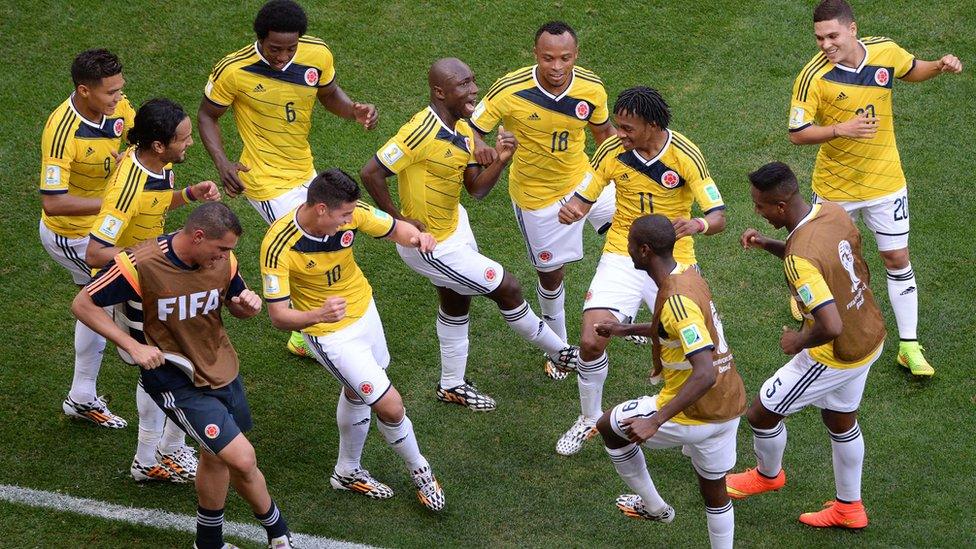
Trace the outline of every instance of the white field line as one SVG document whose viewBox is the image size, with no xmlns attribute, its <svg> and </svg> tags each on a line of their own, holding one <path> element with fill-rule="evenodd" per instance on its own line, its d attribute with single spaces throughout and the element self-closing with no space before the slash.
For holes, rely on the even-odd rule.
<svg viewBox="0 0 976 549">
<path fill-rule="evenodd" d="M 63 494 L 8 485 L 0 484 L 0 500 L 101 518 L 164 529 L 172 529 L 195 534 L 196 528 L 196 517 L 177 514 L 159 510 L 128 507 L 90 499 L 79 498 Z M 296 545 L 303 548 L 340 549 L 369 549 L 369 546 L 298 533 L 293 533 L 292 538 Z M 257 524 L 249 524 L 227 521 L 224 525 L 224 535 L 263 544 L 267 544 L 267 536 L 265 530 Z M 191 546 L 192 540 L 188 539 L 187 546 Z"/>
</svg>

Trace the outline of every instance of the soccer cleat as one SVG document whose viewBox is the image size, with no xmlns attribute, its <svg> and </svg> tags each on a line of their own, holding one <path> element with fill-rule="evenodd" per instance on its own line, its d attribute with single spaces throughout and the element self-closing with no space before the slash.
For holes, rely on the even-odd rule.
<svg viewBox="0 0 976 549">
<path fill-rule="evenodd" d="M 558 381 L 566 380 L 570 372 L 558 369 L 548 355 L 545 355 L 544 373 L 553 380 Z"/>
<path fill-rule="evenodd" d="M 223 546 L 222 545 L 220 549 L 240 549 L 238 546 L 230 544 L 225 542 Z M 194 546 L 193 544 L 194 549 L 198 549 L 198 547 L 194 541 Z"/>
<path fill-rule="evenodd" d="M 290 533 L 285 535 L 270 539 L 268 545 L 268 549 L 292 549 L 294 546 L 291 540 Z"/>
<path fill-rule="evenodd" d="M 494 399 L 488 395 L 478 390 L 469 380 L 465 379 L 464 383 L 456 387 L 445 389 L 438 384 L 436 391 L 437 399 L 443 402 L 459 404 L 475 411 L 493 411 L 496 407 L 496 403 Z"/>
<path fill-rule="evenodd" d="M 412 477 L 417 489 L 418 500 L 426 507 L 433 511 L 441 511 L 445 505 L 445 498 L 444 493 L 440 485 L 429 466 L 426 466 L 413 472 Z"/>
<path fill-rule="evenodd" d="M 791 296 L 789 299 L 790 307 L 790 312 L 793 319 L 797 321 L 803 321 L 803 316 L 798 303 L 796 299 Z"/>
<path fill-rule="evenodd" d="M 865 509 L 861 501 L 846 503 L 834 500 L 825 502 L 823 511 L 802 513 L 799 518 L 800 522 L 809 526 L 820 528 L 833 527 L 852 529 L 864 529 L 868 524 L 868 517 Z"/>
<path fill-rule="evenodd" d="M 640 496 L 636 494 L 622 494 L 616 500 L 616 507 L 625 515 L 631 518 L 649 520 L 664 523 L 670 523 L 674 520 L 675 514 L 674 508 L 667 504 L 664 510 L 656 514 L 649 511 Z"/>
<path fill-rule="evenodd" d="M 168 468 L 159 463 L 155 463 L 150 465 L 144 465 L 136 458 L 134 458 L 130 467 L 130 473 L 133 479 L 138 482 L 153 481 L 165 481 L 179 484 L 183 484 L 187 482 L 185 479 L 173 474 Z"/>
<path fill-rule="evenodd" d="M 914 341 L 901 341 L 899 347 L 899 351 L 897 357 L 897 362 L 902 366 L 909 369 L 913 375 L 931 377 L 935 373 L 934 369 L 928 362 L 923 355 L 924 348 Z"/>
<path fill-rule="evenodd" d="M 297 356 L 305 358 L 315 358 L 304 340 L 300 332 L 292 332 L 288 342 L 286 346 L 288 351 Z"/>
<path fill-rule="evenodd" d="M 628 335 L 623 338 L 624 340 L 629 342 L 636 346 L 640 346 L 647 345 L 650 341 L 648 337 L 640 335 Z"/>
<path fill-rule="evenodd" d="M 182 478 L 186 482 L 193 481 L 196 477 L 198 461 L 193 449 L 188 446 L 184 445 L 175 451 L 168 454 L 163 454 L 158 448 L 156 451 L 156 457 L 157 463 L 169 470 L 172 475 Z"/>
<path fill-rule="evenodd" d="M 741 499 L 766 492 L 779 490 L 785 485 L 786 481 L 785 471 L 781 469 L 777 476 L 772 479 L 760 474 L 757 469 L 748 469 L 742 473 L 730 474 L 726 477 L 727 492 L 730 497 L 734 499 Z"/>
<path fill-rule="evenodd" d="M 556 446 L 556 451 L 558 455 L 569 456 L 578 453 L 582 448 L 584 443 L 598 432 L 594 421 L 587 419 L 581 414 L 571 428 L 558 439 Z"/>
<path fill-rule="evenodd" d="M 559 352 L 554 356 L 549 356 L 549 360 L 556 369 L 565 372 L 576 371 L 578 367 L 579 353 L 579 347 L 575 346 L 568 346 L 558 351 Z"/>
<path fill-rule="evenodd" d="M 114 414 L 108 409 L 107 402 L 104 396 L 99 396 L 93 401 L 85 403 L 81 403 L 74 401 L 69 395 L 62 403 L 63 412 L 70 417 L 74 417 L 90 421 L 100 426 L 113 429 L 121 429 L 127 426 L 126 420 Z"/>
<path fill-rule="evenodd" d="M 333 488 L 337 490 L 347 490 L 359 493 L 371 499 L 388 499 L 394 496 L 393 490 L 388 486 L 374 478 L 367 470 L 360 468 L 354 471 L 349 475 L 341 475 L 334 469 L 330 479 L 330 483 Z"/>
</svg>

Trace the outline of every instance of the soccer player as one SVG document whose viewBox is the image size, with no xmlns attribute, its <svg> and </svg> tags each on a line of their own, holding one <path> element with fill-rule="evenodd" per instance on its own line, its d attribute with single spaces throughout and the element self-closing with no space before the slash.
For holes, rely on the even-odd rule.
<svg viewBox="0 0 976 549">
<path fill-rule="evenodd" d="M 315 101 L 320 102 L 327 110 L 340 117 L 358 122 L 368 130 L 375 127 L 378 115 L 374 105 L 352 101 L 338 84 L 331 50 L 321 39 L 305 35 L 308 26 L 307 17 L 302 7 L 292 0 L 270 0 L 259 10 L 253 25 L 257 41 L 227 56 L 216 64 L 208 80 L 198 114 L 200 136 L 219 173 L 225 192 L 232 197 L 243 194 L 268 225 L 304 202 L 308 184 L 315 175 L 314 163 L 308 139 Z M 233 109 L 236 126 L 244 146 L 239 162 L 231 162 L 225 153 L 218 120 L 229 109 Z M 287 345 L 289 351 L 299 356 L 312 357 L 299 332 L 293 332 Z"/>
<path fill-rule="evenodd" d="M 812 176 L 814 201 L 827 200 L 836 202 L 855 218 L 860 217 L 875 236 L 887 273 L 887 287 L 900 338 L 897 362 L 917 376 L 933 376 L 934 369 L 925 358 L 917 339 L 918 309 L 917 283 L 909 256 L 909 212 L 907 187 L 894 134 L 892 92 L 894 79 L 910 82 L 922 82 L 944 73 L 960 73 L 964 67 L 956 56 L 946 55 L 935 61 L 918 60 L 887 37 L 867 37 L 859 41 L 852 8 L 843 0 L 823 0 L 814 10 L 814 35 L 821 51 L 804 68 L 794 83 L 789 122 L 789 140 L 796 145 L 820 145 Z"/>
<path fill-rule="evenodd" d="M 404 461 L 418 490 L 418 498 L 429 510 L 440 511 L 445 506 L 444 494 L 426 459 L 420 452 L 411 420 L 406 416 L 402 398 L 385 373 L 390 361 L 382 324 L 372 297 L 372 288 L 355 261 L 352 246 L 358 231 L 430 254 L 436 244 L 432 236 L 360 201 L 361 191 L 355 181 L 341 170 L 331 169 L 317 176 L 310 185 L 306 202 L 274 223 L 264 238 L 261 249 L 261 269 L 265 296 L 273 326 L 285 330 L 300 330 L 317 360 L 342 384 L 336 414 L 339 431 L 339 455 L 329 482 L 334 489 L 353 491 L 377 500 L 393 497 L 393 491 L 361 467 L 361 455 L 368 431 L 372 410 L 377 414 L 379 430 L 389 445 Z"/>
<path fill-rule="evenodd" d="M 495 410 L 495 400 L 477 389 L 465 376 L 469 344 L 469 312 L 472 296 L 484 295 L 496 303 L 506 321 L 520 336 L 545 352 L 553 362 L 568 367 L 575 362 L 577 349 L 570 346 L 535 314 L 524 299 L 518 280 L 495 261 L 479 253 L 465 210 L 460 204 L 461 188 L 477 199 L 488 195 L 518 145 L 512 134 L 500 127 L 495 147 L 499 159 L 483 169 L 473 155 L 473 131 L 465 119 L 474 113 L 478 90 L 472 70 L 459 59 L 445 58 L 434 62 L 429 71 L 430 105 L 414 116 L 360 170 L 363 183 L 379 207 L 397 219 L 401 219 L 430 232 L 440 244 L 431 253 L 399 245 L 396 250 L 410 268 L 429 279 L 438 291 L 440 307 L 436 323 L 442 361 L 441 378 L 436 390 L 437 398 L 479 411 Z M 397 175 L 402 212 L 392 201 L 385 179 Z"/>
<path fill-rule="evenodd" d="M 673 256 L 676 233 L 671 221 L 665 216 L 655 214 L 640 217 L 631 224 L 627 249 L 635 267 L 647 273 L 659 288 L 651 323 L 638 325 L 615 322 L 601 322 L 594 328 L 601 337 L 642 336 L 653 341 L 654 376 L 663 376 L 665 386 L 656 397 L 646 396 L 622 403 L 603 414 L 597 424 L 615 468 L 620 476 L 637 494 L 621 495 L 617 501 L 618 508 L 628 517 L 671 523 L 675 511 L 659 495 L 648 472 L 641 445 L 651 448 L 667 448 L 681 446 L 691 459 L 705 503 L 709 536 L 713 548 L 733 547 L 734 515 L 731 500 L 726 492 L 725 475 L 734 466 L 736 458 L 736 434 L 740 416 L 746 409 L 745 389 L 737 370 L 707 284 L 694 266 L 677 262 Z"/>
<path fill-rule="evenodd" d="M 588 168 L 588 160 L 585 153 L 586 129 L 590 130 L 597 145 L 615 134 L 608 112 L 606 91 L 601 80 L 593 72 L 575 65 L 579 53 L 576 32 L 561 20 L 542 25 L 536 32 L 534 50 L 536 65 L 518 69 L 499 79 L 482 99 L 470 120 L 472 127 L 483 135 L 493 130 L 499 122 L 513 132 L 518 142 L 509 174 L 509 190 L 518 226 L 526 243 L 529 259 L 538 276 L 537 294 L 543 319 L 558 336 L 566 341 L 564 276 L 566 264 L 580 260 L 583 255 L 582 238 L 583 224 L 563 225 L 558 222 L 556 214 Z M 601 235 L 609 229 L 614 207 L 614 190 L 609 185 L 589 212 L 588 220 Z M 480 137 L 475 134 L 476 156 L 482 165 L 490 165 L 497 157 L 496 149 L 485 146 Z M 565 379 L 567 374 L 546 361 L 545 373 L 554 379 Z"/>
<path fill-rule="evenodd" d="M 133 125 L 134 110 L 122 92 L 125 81 L 120 60 L 106 49 L 86 50 L 76 56 L 70 69 L 75 91 L 48 117 L 41 139 L 41 172 L 39 186 L 42 208 L 39 230 L 41 243 L 50 256 L 70 273 L 75 284 L 82 286 L 91 280 L 91 270 L 84 258 L 91 224 L 101 205 L 103 195 L 117 163 L 118 152 L 126 129 Z M 75 359 L 72 385 L 61 409 L 69 416 L 85 419 L 103 427 L 121 429 L 128 423 L 110 411 L 105 400 L 97 394 L 96 383 L 106 341 L 82 323 L 76 321 L 74 336 Z"/>
<path fill-rule="evenodd" d="M 650 213 L 659 213 L 671 219 L 676 231 L 675 259 L 685 265 L 697 266 L 692 234 L 715 234 L 723 230 L 726 222 L 722 197 L 706 166 L 702 153 L 687 137 L 669 128 L 670 112 L 668 105 L 655 89 L 640 86 L 621 91 L 614 105 L 617 135 L 606 140 L 595 152 L 588 170 L 574 195 L 558 212 L 559 221 L 568 224 L 577 222 L 585 217 L 603 190 L 612 181 L 616 183 L 616 207 L 602 256 L 585 298 L 581 330 L 581 343 L 577 378 L 582 412 L 570 429 L 557 441 L 556 452 L 562 455 L 572 455 L 580 451 L 584 443 L 596 433 L 595 423 L 602 415 L 602 393 L 609 367 L 606 350 L 610 340 L 594 332 L 594 324 L 609 321 L 632 322 L 642 301 L 652 308 L 657 294 L 657 285 L 644 271 L 635 268 L 627 253 L 627 236 L 634 219 Z M 704 213 L 703 217 L 691 219 L 691 208 L 695 201 Z"/>
<path fill-rule="evenodd" d="M 202 449 L 196 483 L 199 504 L 195 548 L 206 549 L 223 547 L 223 512 L 229 484 L 246 500 L 267 532 L 270 548 L 279 549 L 291 547 L 286 521 L 270 496 L 262 473 L 258 468 L 254 449 L 243 433 L 251 428 L 252 420 L 239 371 L 239 360 L 221 321 L 221 312 L 224 307 L 237 318 L 251 318 L 261 311 L 261 299 L 244 284 L 233 251 L 243 230 L 236 216 L 226 205 L 208 202 L 191 212 L 182 230 L 155 238 L 119 253 L 75 299 L 71 310 L 80 320 L 121 348 L 140 366 L 142 385 L 160 408 L 198 442 Z M 118 327 L 101 307 L 133 301 L 138 302 L 146 313 L 143 344 Z"/>
<path fill-rule="evenodd" d="M 783 488 L 787 479 L 781 464 L 788 436 L 783 419 L 811 405 L 819 409 L 831 440 L 836 496 L 822 511 L 802 514 L 798 520 L 813 527 L 864 528 L 869 523 L 860 494 L 864 444 L 856 416 L 870 368 L 882 352 L 885 335 L 884 323 L 870 288 L 869 273 L 861 253 L 861 236 L 842 206 L 822 199 L 811 206 L 799 193 L 796 177 L 787 165 L 773 161 L 750 174 L 751 194 L 757 212 L 775 228 L 789 230 L 785 242 L 766 237 L 754 229 L 747 229 L 740 238 L 744 249 L 760 248 L 784 260 L 784 270 L 792 295 L 800 302 L 805 321 L 800 330 L 783 330 L 779 347 L 792 358 L 764 383 L 747 414 L 753 437 L 758 467 L 727 477 L 728 493 L 737 499 Z"/>
<path fill-rule="evenodd" d="M 106 192 L 101 209 L 91 226 L 85 261 L 97 270 L 104 267 L 125 248 L 146 240 L 154 239 L 164 233 L 165 213 L 196 199 L 211 201 L 219 199 L 220 195 L 215 182 L 204 181 L 180 190 L 175 189 L 172 164 L 184 162 L 187 148 L 193 143 L 191 120 L 179 105 L 167 99 L 152 99 L 141 105 L 126 138 L 134 147 L 126 151 L 114 173 L 113 181 Z M 191 448 L 186 446 L 184 433 L 176 423 L 167 420 L 163 411 L 146 392 L 140 381 L 136 389 L 136 401 L 139 414 L 139 431 L 137 449 L 130 467 L 131 476 L 138 481 L 156 480 L 183 483 L 193 480 L 197 467 L 197 460 Z M 137 341 L 144 342 L 142 331 L 143 313 L 137 301 L 117 305 L 114 316 L 117 322 Z M 119 347 L 119 354 L 126 363 L 135 364 L 132 358 Z"/>
</svg>

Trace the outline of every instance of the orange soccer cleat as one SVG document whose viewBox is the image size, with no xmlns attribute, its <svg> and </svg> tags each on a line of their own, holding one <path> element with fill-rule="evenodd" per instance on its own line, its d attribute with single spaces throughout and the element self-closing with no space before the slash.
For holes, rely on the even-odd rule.
<svg viewBox="0 0 976 549">
<path fill-rule="evenodd" d="M 860 500 L 849 503 L 833 500 L 825 503 L 823 511 L 802 513 L 799 518 L 800 522 L 809 526 L 820 528 L 833 527 L 852 529 L 862 529 L 868 525 L 868 519 L 865 508 Z"/>
<path fill-rule="evenodd" d="M 727 491 L 728 495 L 734 499 L 741 499 L 766 492 L 779 490 L 785 485 L 786 481 L 785 471 L 781 469 L 775 478 L 769 478 L 759 473 L 757 469 L 748 469 L 741 473 L 727 475 L 726 479 Z"/>
</svg>

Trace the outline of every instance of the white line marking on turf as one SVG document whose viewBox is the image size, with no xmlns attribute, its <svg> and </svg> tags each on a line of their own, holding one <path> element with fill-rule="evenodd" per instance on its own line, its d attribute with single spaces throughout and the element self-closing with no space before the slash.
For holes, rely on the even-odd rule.
<svg viewBox="0 0 976 549">
<path fill-rule="evenodd" d="M 160 510 L 128 507 L 90 499 L 79 498 L 63 494 L 8 485 L 0 484 L 0 500 L 84 515 L 164 529 L 172 529 L 192 533 L 196 533 L 196 517 L 176 514 Z M 369 549 L 370 546 L 357 544 L 304 534 L 292 533 L 293 541 L 302 548 L 341 549 Z M 267 543 L 266 531 L 258 525 L 226 521 L 224 525 L 224 535 L 263 544 Z"/>
</svg>

